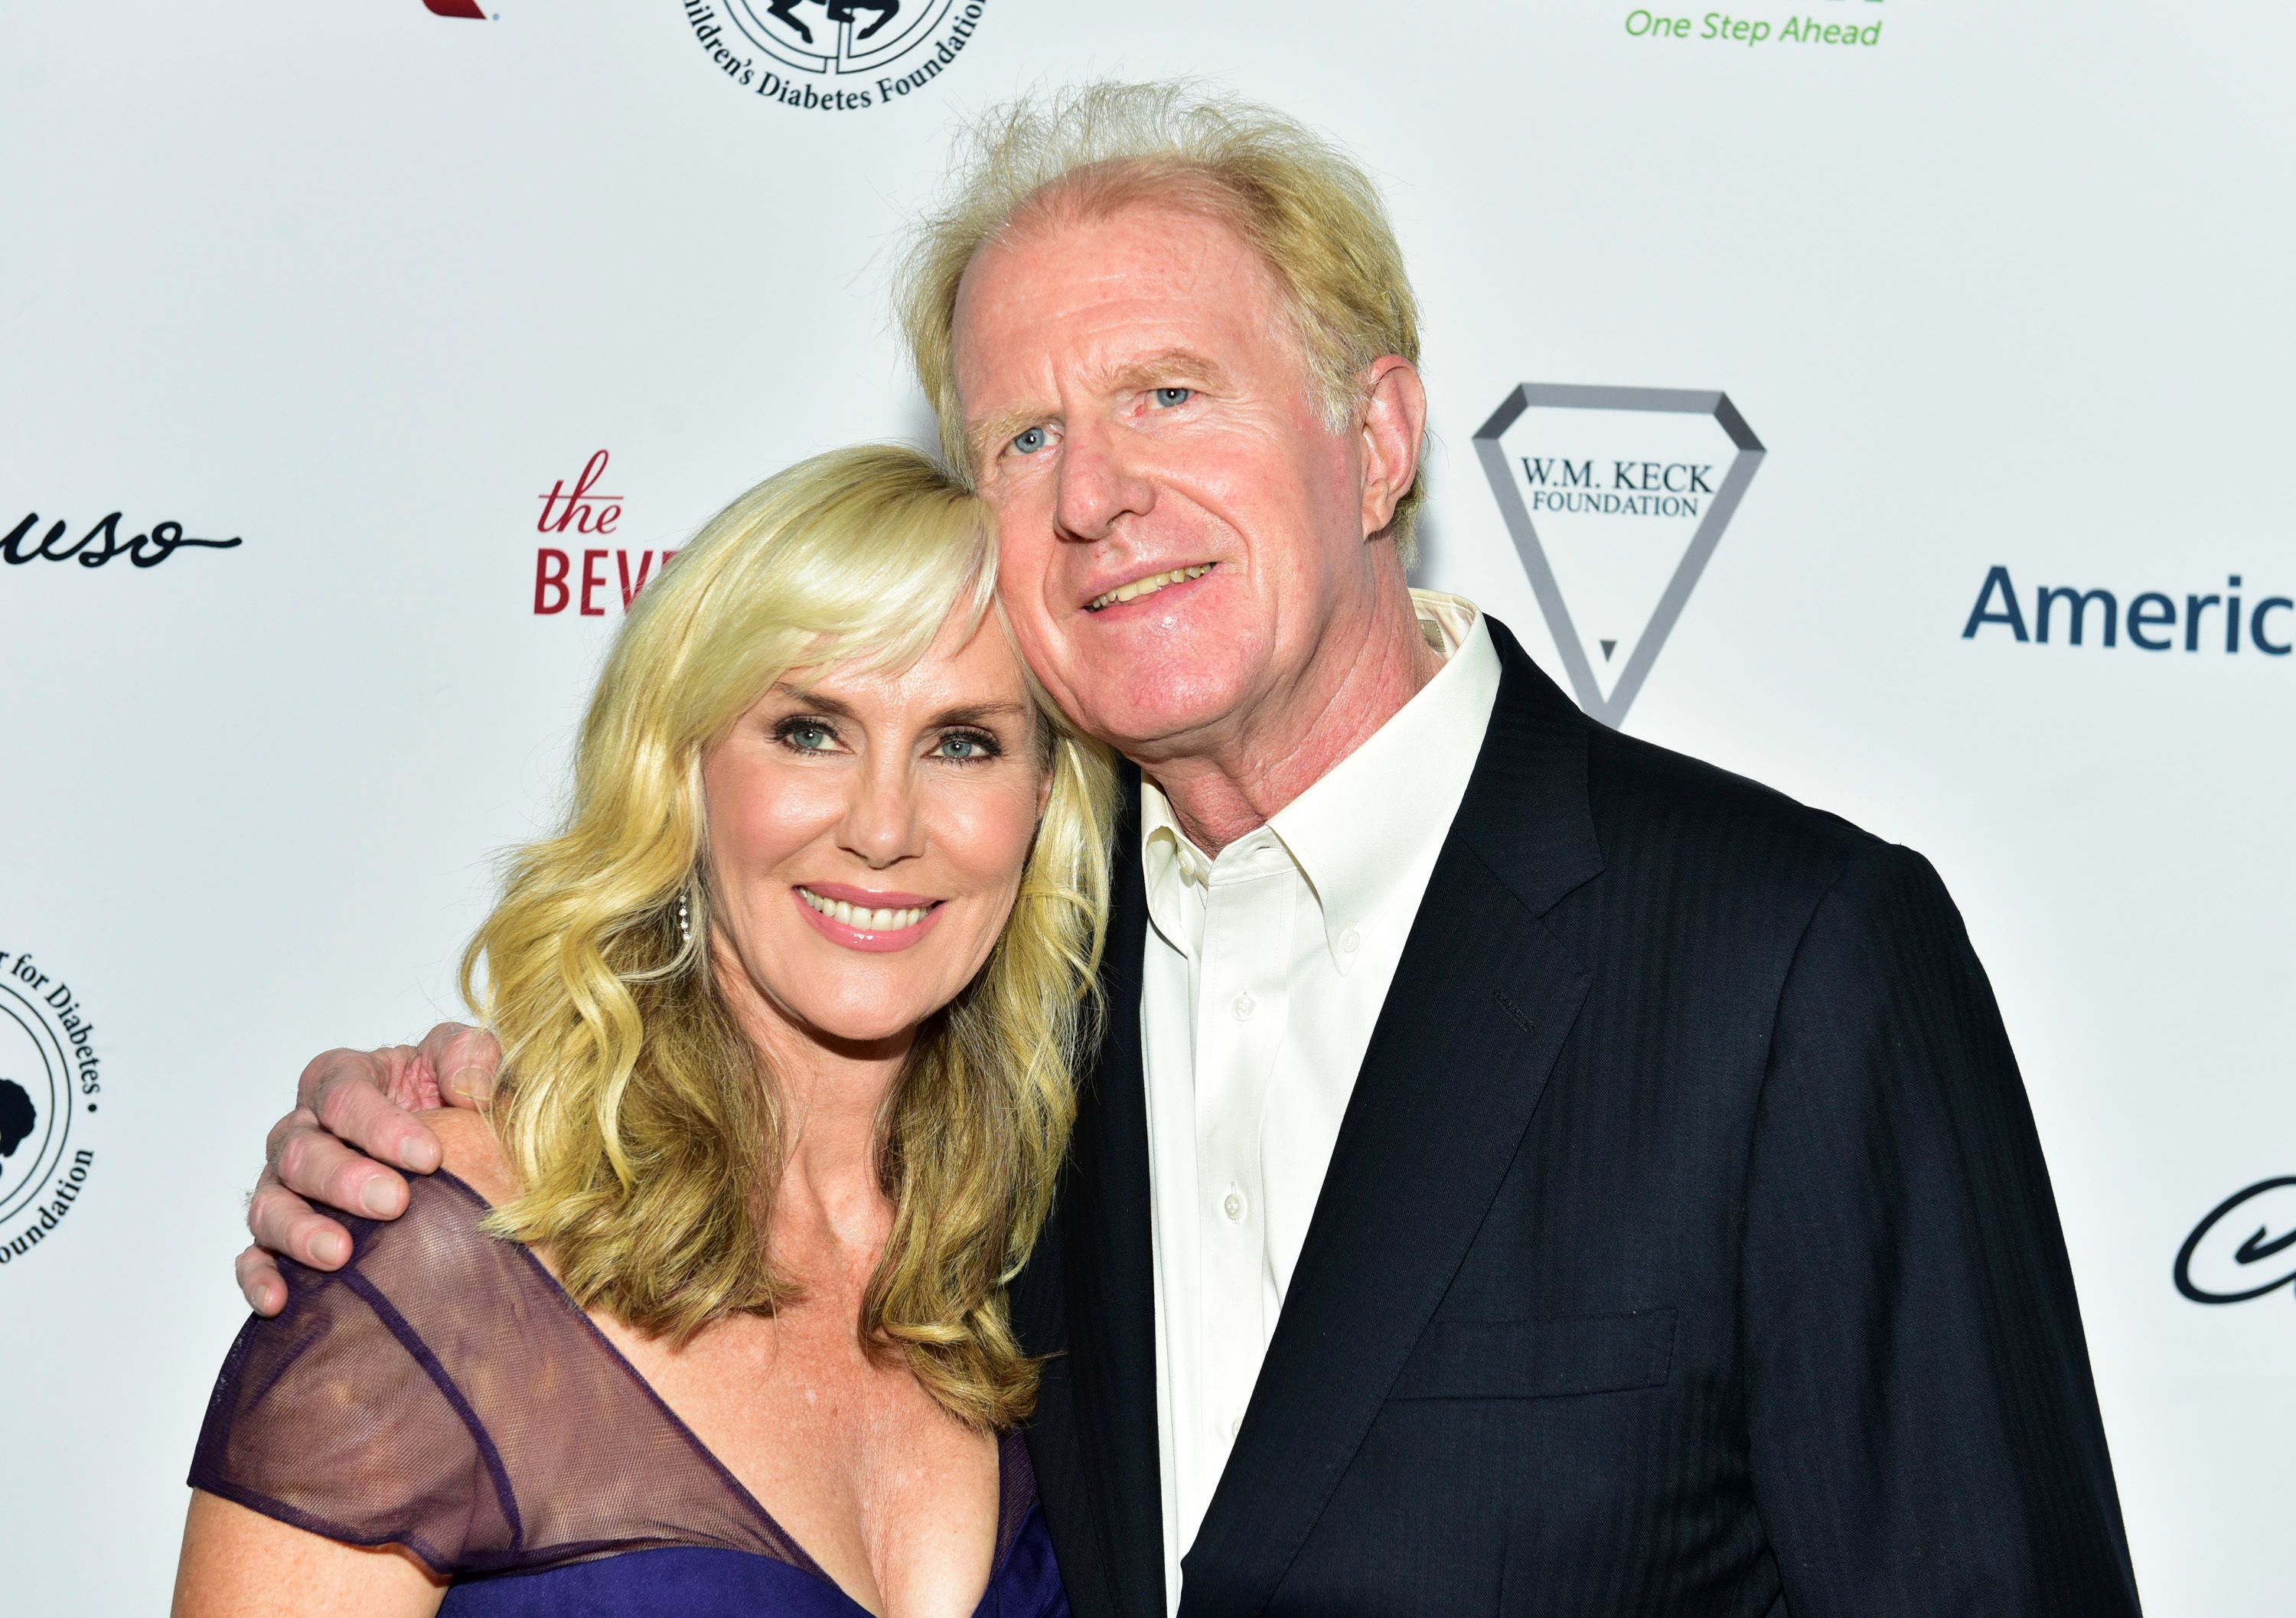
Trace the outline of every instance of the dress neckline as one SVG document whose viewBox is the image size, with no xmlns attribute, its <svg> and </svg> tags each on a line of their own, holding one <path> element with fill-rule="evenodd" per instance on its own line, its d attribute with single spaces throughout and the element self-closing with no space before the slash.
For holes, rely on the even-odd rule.
<svg viewBox="0 0 2296 1618">
<path fill-rule="evenodd" d="M 793 1559 L 788 1565 L 823 1583 L 858 1613 L 871 1612 L 830 1574 L 715 1453 L 588 1314 L 526 1243 L 498 1236 L 514 1248 L 554 1297 L 586 1327 L 593 1343 L 650 1402 L 701 1460 L 712 1470 L 731 1495 L 763 1524 L 774 1540 L 788 1548 Z M 1010 1446 L 1020 1441 L 1016 1428 L 998 1433 L 998 1499 L 996 1532 L 988 1582 L 976 1606 L 986 1603 L 1018 1537 L 1013 1493 L 1006 1486 L 1012 1466 Z M 462 1178 L 441 1167 L 427 1178 L 447 1184 L 487 1212 L 495 1211 L 494 1204 Z"/>
</svg>

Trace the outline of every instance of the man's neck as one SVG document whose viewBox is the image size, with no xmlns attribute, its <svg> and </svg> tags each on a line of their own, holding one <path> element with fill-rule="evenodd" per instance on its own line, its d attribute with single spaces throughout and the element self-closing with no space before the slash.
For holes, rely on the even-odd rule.
<svg viewBox="0 0 2296 1618">
<path fill-rule="evenodd" d="M 1199 848 L 1213 855 L 1266 823 L 1360 746 L 1410 701 L 1443 666 L 1443 655 L 1428 645 L 1400 577 L 1358 629 L 1332 637 L 1300 685 L 1207 751 L 1142 761 L 1144 775 L 1164 793 L 1184 834 Z"/>
</svg>

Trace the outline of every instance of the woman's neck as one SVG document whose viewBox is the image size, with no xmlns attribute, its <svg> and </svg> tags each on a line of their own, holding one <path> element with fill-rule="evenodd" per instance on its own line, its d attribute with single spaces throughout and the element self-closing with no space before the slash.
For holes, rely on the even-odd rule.
<svg viewBox="0 0 2296 1618">
<path fill-rule="evenodd" d="M 891 1039 L 864 1042 L 837 1040 L 798 1024 L 763 998 L 739 971 L 721 974 L 736 1023 L 756 1047 L 771 1076 L 780 1117 L 783 1161 L 771 1214 L 776 1251 L 793 1258 L 802 1253 L 871 1270 L 890 1228 L 891 1208 L 878 1179 L 877 1147 L 885 1107 L 914 1043 L 914 1030 Z"/>
</svg>

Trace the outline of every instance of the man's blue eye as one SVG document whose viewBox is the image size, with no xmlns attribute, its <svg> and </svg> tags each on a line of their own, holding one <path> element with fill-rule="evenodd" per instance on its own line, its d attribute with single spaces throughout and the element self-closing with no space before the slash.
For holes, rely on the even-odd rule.
<svg viewBox="0 0 2296 1618">
<path fill-rule="evenodd" d="M 1044 447 L 1047 441 L 1047 435 L 1042 427 L 1032 427 L 1017 435 L 1012 441 L 1011 448 L 1021 455 L 1032 455 Z"/>
<path fill-rule="evenodd" d="M 1160 387 L 1153 390 L 1153 398 L 1158 407 L 1168 408 L 1174 407 L 1185 402 L 1193 396 L 1193 389 L 1182 387 Z"/>
</svg>

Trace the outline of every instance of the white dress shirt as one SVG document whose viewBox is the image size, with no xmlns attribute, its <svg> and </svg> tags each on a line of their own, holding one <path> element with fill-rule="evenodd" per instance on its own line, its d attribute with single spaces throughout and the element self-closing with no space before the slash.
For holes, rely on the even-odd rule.
<svg viewBox="0 0 2296 1618">
<path fill-rule="evenodd" d="M 1369 739 L 1259 828 L 1209 858 L 1185 836 L 1160 790 L 1144 783 L 1142 851 L 1150 919 L 1141 1006 L 1152 1197 L 1160 1447 L 1168 1600 L 1177 1607 L 1181 1558 L 1199 1529 L 1239 1429 L 1306 1236 L 1352 1089 L 1409 932 L 1482 744 L 1500 681 L 1499 661 L 1487 627 L 1472 604 L 1454 596 L 1413 591 L 1423 633 L 1447 656 L 1444 668 Z"/>
</svg>

